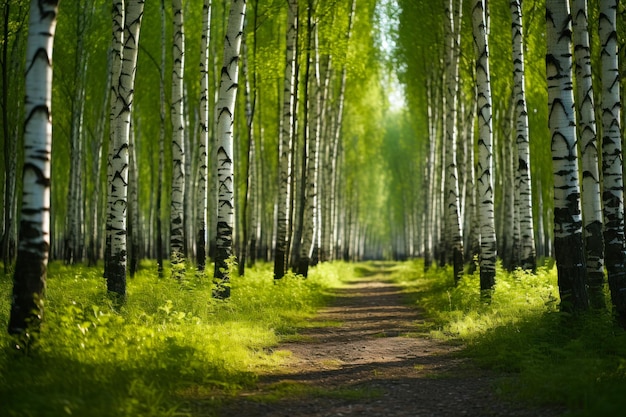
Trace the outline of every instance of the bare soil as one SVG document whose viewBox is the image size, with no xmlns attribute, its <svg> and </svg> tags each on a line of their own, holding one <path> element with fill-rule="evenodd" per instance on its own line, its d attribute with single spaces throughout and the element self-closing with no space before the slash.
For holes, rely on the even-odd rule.
<svg viewBox="0 0 626 417">
<path fill-rule="evenodd" d="M 458 353 L 463 348 L 435 340 L 418 332 L 418 326 L 425 318 L 418 308 L 412 308 L 403 304 L 401 289 L 389 281 L 382 272 L 370 276 L 353 279 L 345 288 L 338 289 L 332 306 L 324 309 L 316 320 L 321 326 L 304 328 L 295 340 L 281 344 L 278 348 L 292 353 L 288 361 L 276 372 L 262 376 L 255 389 L 242 393 L 224 405 L 217 413 L 221 416 L 271 417 L 354 416 L 388 416 L 401 417 L 438 416 L 492 416 L 549 417 L 562 415 L 566 410 L 534 406 L 530 404 L 505 400 L 497 392 L 499 379 L 507 376 L 480 369 Z M 270 401 L 272 391 L 278 396 Z"/>
</svg>

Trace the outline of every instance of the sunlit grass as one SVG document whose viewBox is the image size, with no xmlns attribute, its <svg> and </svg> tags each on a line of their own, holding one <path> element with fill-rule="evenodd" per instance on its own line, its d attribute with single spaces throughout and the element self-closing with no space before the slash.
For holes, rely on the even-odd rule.
<svg viewBox="0 0 626 417">
<path fill-rule="evenodd" d="M 295 335 L 297 329 L 313 317 L 316 310 L 326 302 L 331 287 L 340 285 L 341 277 L 350 275 L 350 266 L 341 263 L 321 265 L 312 269 L 309 279 L 289 275 L 276 283 L 272 278 L 271 266 L 263 265 L 248 269 L 245 277 L 232 277 L 232 299 L 218 302 L 211 297 L 211 277 L 190 271 L 182 282 L 169 278 L 157 278 L 155 265 L 147 264 L 128 284 L 128 300 L 122 307 L 116 309 L 108 297 L 101 268 L 69 267 L 55 263 L 50 265 L 44 325 L 35 345 L 25 354 L 12 349 L 13 339 L 0 330 L 0 416 L 7 416 L 162 416 L 186 415 L 185 392 L 235 392 L 254 383 L 258 371 L 270 369 L 286 359 L 285 352 L 271 350 L 282 338 Z M 4 327 L 8 321 L 11 281 L 6 277 L 0 281 L 0 323 Z"/>
<path fill-rule="evenodd" d="M 422 261 L 406 262 L 393 277 L 405 286 L 410 300 L 425 310 L 429 320 L 423 325 L 430 336 L 452 342 L 461 341 L 467 347 L 464 352 L 474 358 L 483 367 L 500 371 L 509 376 L 500 386 L 504 396 L 517 397 L 531 402 L 567 406 L 575 416 L 610 416 L 621 415 L 626 406 L 626 332 L 614 324 L 608 312 L 594 312 L 575 317 L 558 312 L 558 291 L 556 269 L 552 267 L 539 267 L 536 274 L 520 271 L 510 273 L 498 268 L 496 279 L 497 283 L 490 302 L 480 298 L 478 274 L 464 276 L 458 286 L 454 285 L 450 268 L 433 268 L 424 274 Z"/>
</svg>

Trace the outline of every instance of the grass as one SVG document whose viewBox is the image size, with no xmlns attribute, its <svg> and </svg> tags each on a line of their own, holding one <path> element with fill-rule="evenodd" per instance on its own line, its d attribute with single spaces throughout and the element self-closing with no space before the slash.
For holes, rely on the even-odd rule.
<svg viewBox="0 0 626 417">
<path fill-rule="evenodd" d="M 383 391 L 379 389 L 355 386 L 351 387 L 338 387 L 326 388 L 307 384 L 302 382 L 289 380 L 282 380 L 265 388 L 264 392 L 247 398 L 256 402 L 270 403 L 274 403 L 288 399 L 295 400 L 313 397 L 320 398 L 350 400 L 354 401 L 362 399 L 369 399 L 379 397 L 383 395 Z"/>
<path fill-rule="evenodd" d="M 275 283 L 269 264 L 247 269 L 245 277 L 232 277 L 232 298 L 222 302 L 211 298 L 211 277 L 189 272 L 182 281 L 157 277 L 155 264 L 146 263 L 136 276 L 128 281 L 128 301 L 120 308 L 115 308 L 107 296 L 101 269 L 51 263 L 49 270 L 44 324 L 36 343 L 26 354 L 13 349 L 14 341 L 5 331 L 0 331 L 0 415 L 10 417 L 86 416 L 95 417 L 192 416 L 186 404 L 192 396 L 209 404 L 225 393 L 234 393 L 255 383 L 257 371 L 274 367 L 286 358 L 285 352 L 272 350 L 282 337 L 295 337 L 297 328 L 303 326 L 327 300 L 330 288 L 339 285 L 342 277 L 351 275 L 351 266 L 341 263 L 320 265 L 312 270 L 309 279 L 289 275 Z M 8 321 L 11 284 L 7 276 L 0 280 L 0 322 L 4 327 Z"/>
<path fill-rule="evenodd" d="M 450 268 L 434 268 L 424 274 L 421 261 L 403 263 L 394 275 L 395 280 L 405 286 L 409 300 L 422 307 L 430 318 L 422 327 L 430 336 L 454 342 L 463 342 L 467 348 L 463 351 L 484 367 L 496 370 L 510 376 L 502 382 L 500 389 L 503 394 L 538 404 L 567 406 L 571 417 L 622 415 L 626 405 L 626 332 L 614 324 L 609 312 L 591 312 L 574 318 L 558 311 L 558 293 L 556 269 L 548 266 L 538 268 L 536 275 L 521 271 L 507 272 L 498 267 L 496 280 L 497 284 L 490 303 L 480 298 L 478 274 L 464 276 L 458 286 L 454 286 Z"/>
</svg>

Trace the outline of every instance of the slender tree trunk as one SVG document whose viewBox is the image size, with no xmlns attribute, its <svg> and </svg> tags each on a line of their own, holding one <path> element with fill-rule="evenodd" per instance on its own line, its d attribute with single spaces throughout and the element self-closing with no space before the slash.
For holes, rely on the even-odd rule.
<svg viewBox="0 0 626 417">
<path fill-rule="evenodd" d="M 204 0 L 203 7 L 203 27 L 201 43 L 200 73 L 201 79 L 200 118 L 200 150 L 199 148 L 200 159 L 198 188 L 198 192 L 200 196 L 198 210 L 196 218 L 196 247 L 197 267 L 199 271 L 204 271 L 206 260 L 206 230 L 208 205 L 207 194 L 208 160 L 209 122 L 209 91 L 208 87 L 209 81 L 209 53 L 211 25 L 211 16 L 212 0 Z"/>
<path fill-rule="evenodd" d="M 436 141 L 434 131 L 433 107 L 432 98 L 432 82 L 429 80 L 426 87 L 427 99 L 428 129 L 429 133 L 428 150 L 426 161 L 424 165 L 424 183 L 425 197 L 423 201 L 424 223 L 424 272 L 428 271 L 432 264 L 433 241 L 432 212 L 432 189 L 434 182 L 433 176 L 435 172 L 435 145 Z"/>
<path fill-rule="evenodd" d="M 525 73 L 523 49 L 523 33 L 521 0 L 510 0 L 510 6 L 512 17 L 512 37 L 514 89 L 515 121 L 515 133 L 518 159 L 517 164 L 517 177 L 516 190 L 518 198 L 519 217 L 520 253 L 520 265 L 522 269 L 534 271 L 536 267 L 536 253 L 534 237 L 534 224 L 533 220 L 529 138 L 528 129 L 528 119 L 525 89 Z"/>
<path fill-rule="evenodd" d="M 281 279 L 285 274 L 288 258 L 287 253 L 291 220 L 292 160 L 292 150 L 295 133 L 293 110 L 295 106 L 296 70 L 296 48 L 298 28 L 298 0 L 289 0 L 288 5 L 286 48 L 286 62 L 283 89 L 281 128 L 279 142 L 279 172 L 276 237 L 275 250 L 274 279 Z"/>
<path fill-rule="evenodd" d="M 221 299 L 228 298 L 230 294 L 229 282 L 230 278 L 228 262 L 233 253 L 233 230 L 235 222 L 234 213 L 234 184 L 233 135 L 236 95 L 238 89 L 239 63 L 241 44 L 246 5 L 246 0 L 232 0 L 225 40 L 223 61 L 217 106 L 217 155 L 218 195 L 217 230 L 215 267 L 214 276 L 216 287 L 213 293 L 214 297 Z"/>
<path fill-rule="evenodd" d="M 460 218 L 458 174 L 456 161 L 457 157 L 457 127 L 456 123 L 457 113 L 458 79 L 459 40 L 460 28 L 454 25 L 462 20 L 458 17 L 461 8 L 462 0 L 457 1 L 449 0 L 447 4 L 446 35 L 447 42 L 446 63 L 446 95 L 445 99 L 447 111 L 446 116 L 445 142 L 446 146 L 446 208 L 445 215 L 448 221 L 447 228 L 449 239 L 454 278 L 456 283 L 463 276 L 463 245 Z"/>
<path fill-rule="evenodd" d="M 185 165 L 185 151 L 184 88 L 183 80 L 184 68 L 184 50 L 185 50 L 182 0 L 172 0 L 173 11 L 174 35 L 173 48 L 172 99 L 171 109 L 172 131 L 172 174 L 170 220 L 170 260 L 172 264 L 172 276 L 179 278 L 184 272 L 184 250 L 185 246 L 184 215 Z"/>
<path fill-rule="evenodd" d="M 245 267 L 253 265 L 256 261 L 256 249 L 258 237 L 257 227 L 259 222 L 259 215 L 258 203 L 259 189 L 255 128 L 254 120 L 256 100 L 256 72 L 254 69 L 250 74 L 248 63 L 248 47 L 247 36 L 244 30 L 244 36 L 242 40 L 242 71 L 245 82 L 244 87 L 246 122 L 248 145 L 245 205 L 243 219 L 244 237 L 243 239 L 242 258 L 239 263 L 239 271 L 240 275 L 244 275 Z M 254 9 L 252 26 L 256 31 L 256 24 L 258 1 Z M 253 50 L 253 62 L 256 62 L 255 58 L 256 38 Z M 251 87 L 251 77 L 253 86 L 255 87 Z"/>
<path fill-rule="evenodd" d="M 120 261 L 112 259 L 113 237 L 116 233 L 113 227 L 121 227 L 120 223 L 114 226 L 113 222 L 118 213 L 114 208 L 116 199 L 113 186 L 115 171 L 113 162 L 114 154 L 119 146 L 115 143 L 118 139 L 117 135 L 118 99 L 120 92 L 120 77 L 123 55 L 125 7 L 124 0 L 113 0 L 112 32 L 111 51 L 112 56 L 111 71 L 110 119 L 109 142 L 107 160 L 107 181 L 106 226 L 104 270 L 103 276 L 107 279 L 107 287 L 111 292 L 115 286 L 114 268 Z M 123 282 L 117 284 L 125 292 L 125 273 Z M 124 223 L 121 234 L 126 232 Z M 124 263 L 125 261 L 125 248 L 124 250 Z"/>
<path fill-rule="evenodd" d="M 163 183 L 164 163 L 165 131 L 166 116 L 165 107 L 165 71 L 166 59 L 165 36 L 166 31 L 165 14 L 165 0 L 161 0 L 160 12 L 161 24 L 161 51 L 160 74 L 159 84 L 160 98 L 160 123 L 158 169 L 157 187 L 155 199 L 156 201 L 155 213 L 156 221 L 156 246 L 157 268 L 159 277 L 163 277 L 163 265 L 164 261 L 163 256 L 164 252 L 163 247 L 162 224 L 162 197 Z"/>
<path fill-rule="evenodd" d="M 126 11 L 114 16 L 121 16 L 121 21 L 115 20 L 114 31 L 123 28 L 123 51 L 119 57 L 120 64 L 118 76 L 117 89 L 112 97 L 114 101 L 112 108 L 112 114 L 114 121 L 111 129 L 113 136 L 110 153 L 110 164 L 112 173 L 109 184 L 108 194 L 109 198 L 108 215 L 110 222 L 108 231 L 110 236 L 108 240 L 110 245 L 109 256 L 106 269 L 107 287 L 108 291 L 117 295 L 123 300 L 126 294 L 127 223 L 128 185 L 129 145 L 132 105 L 134 98 L 134 86 L 140 31 L 144 4 L 143 0 L 133 0 L 128 2 Z"/>
<path fill-rule="evenodd" d="M 50 163 L 52 140 L 51 106 L 52 54 L 56 24 L 58 1 L 31 0 L 28 41 L 26 57 L 25 100 L 26 117 L 24 127 L 25 161 L 23 171 L 23 190 L 17 260 L 13 282 L 13 294 L 8 331 L 12 334 L 18 334 L 25 338 L 25 344 L 33 333 L 38 331 L 43 316 L 43 302 L 46 279 L 49 248 L 50 200 Z"/>
<path fill-rule="evenodd" d="M 302 221 L 303 225 L 302 241 L 300 249 L 298 269 L 298 273 L 307 278 L 314 246 L 314 236 L 317 220 L 317 183 L 319 130 L 320 126 L 319 111 L 319 104 L 320 86 L 317 23 L 312 22 L 313 2 L 309 1 L 309 57 L 306 80 L 308 87 L 306 98 L 308 111 L 307 130 L 305 130 L 306 142 L 308 147 L 306 153 L 306 166 L 303 184 L 305 198 L 303 202 L 304 208 Z"/>
<path fill-rule="evenodd" d="M 621 107 L 620 96 L 620 79 L 617 49 L 616 12 L 618 4 L 617 0 L 600 0 L 599 35 L 601 47 L 602 111 L 602 152 L 604 228 L 605 258 L 608 280 L 614 311 L 622 326 L 626 326 L 626 254 L 624 230 L 624 215 L 622 157 L 622 142 L 620 112 Z"/>
<path fill-rule="evenodd" d="M 546 63 L 548 87 L 549 125 L 551 135 L 554 184 L 554 243 L 557 266 L 559 290 L 562 310 L 572 312 L 588 309 L 588 296 L 586 288 L 586 273 L 582 235 L 582 222 L 577 160 L 577 140 L 572 81 L 571 37 L 570 14 L 568 2 L 559 0 L 547 0 L 546 5 L 547 46 Z"/>
<path fill-rule="evenodd" d="M 582 200 L 587 278 L 590 301 L 591 306 L 595 308 L 604 308 L 606 304 L 604 300 L 604 254 L 603 225 L 599 168 L 598 163 L 598 145 L 593 93 L 589 35 L 588 31 L 587 0 L 572 0 L 572 17 L 576 75 L 577 98 L 579 119 L 580 144 L 582 163 Z"/>
<path fill-rule="evenodd" d="M 475 0 L 473 4 L 472 15 L 474 43 L 477 56 L 476 65 L 479 139 L 478 140 L 478 177 L 477 181 L 480 219 L 481 242 L 480 263 L 480 288 L 484 295 L 489 296 L 488 292 L 492 290 L 495 285 L 496 262 L 497 252 L 494 217 L 494 203 L 492 174 L 493 170 L 492 156 L 493 152 L 492 107 L 489 64 L 489 53 L 487 37 L 487 13 L 484 0 Z"/>
</svg>

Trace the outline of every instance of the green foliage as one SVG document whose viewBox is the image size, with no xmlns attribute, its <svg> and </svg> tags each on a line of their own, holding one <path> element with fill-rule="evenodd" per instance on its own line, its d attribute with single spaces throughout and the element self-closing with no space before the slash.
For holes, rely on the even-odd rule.
<svg viewBox="0 0 626 417">
<path fill-rule="evenodd" d="M 498 268 L 495 289 L 490 303 L 480 298 L 478 273 L 464 276 L 458 286 L 454 286 L 449 268 L 434 268 L 424 274 L 422 262 L 405 263 L 395 277 L 405 286 L 411 299 L 425 309 L 433 323 L 424 328 L 431 336 L 464 343 L 468 348 L 464 351 L 484 367 L 507 373 L 511 376 L 501 384 L 504 395 L 518 397 L 536 403 L 566 405 L 575 416 L 618 416 L 626 405 L 623 393 L 626 388 L 626 333 L 614 325 L 608 313 L 593 313 L 580 317 L 573 317 L 557 312 L 558 296 L 556 271 L 554 267 L 540 267 L 535 275 L 520 270 L 510 273 Z"/>
<path fill-rule="evenodd" d="M 14 340 L 3 332 L 0 338 L 0 416 L 55 416 L 78 415 L 101 416 L 171 416 L 190 415 L 185 412 L 190 393 L 206 392 L 205 401 L 213 401 L 217 392 L 233 392 L 254 382 L 256 369 L 272 367 L 285 356 L 268 348 L 276 344 L 282 335 L 291 335 L 325 300 L 325 289 L 338 284 L 347 267 L 340 264 L 314 268 L 306 281 L 292 274 L 275 284 L 270 266 L 264 265 L 248 269 L 245 278 L 232 276 L 233 295 L 229 300 L 221 301 L 211 298 L 212 283 L 210 278 L 190 272 L 182 279 L 157 279 L 155 265 L 142 269 L 128 284 L 128 303 L 116 310 L 107 296 L 104 282 L 97 268 L 69 267 L 54 263 L 50 267 L 45 322 L 39 337 L 26 354 L 13 349 Z M 0 282 L 0 322 L 7 323 L 11 287 L 7 279 Z"/>
</svg>

